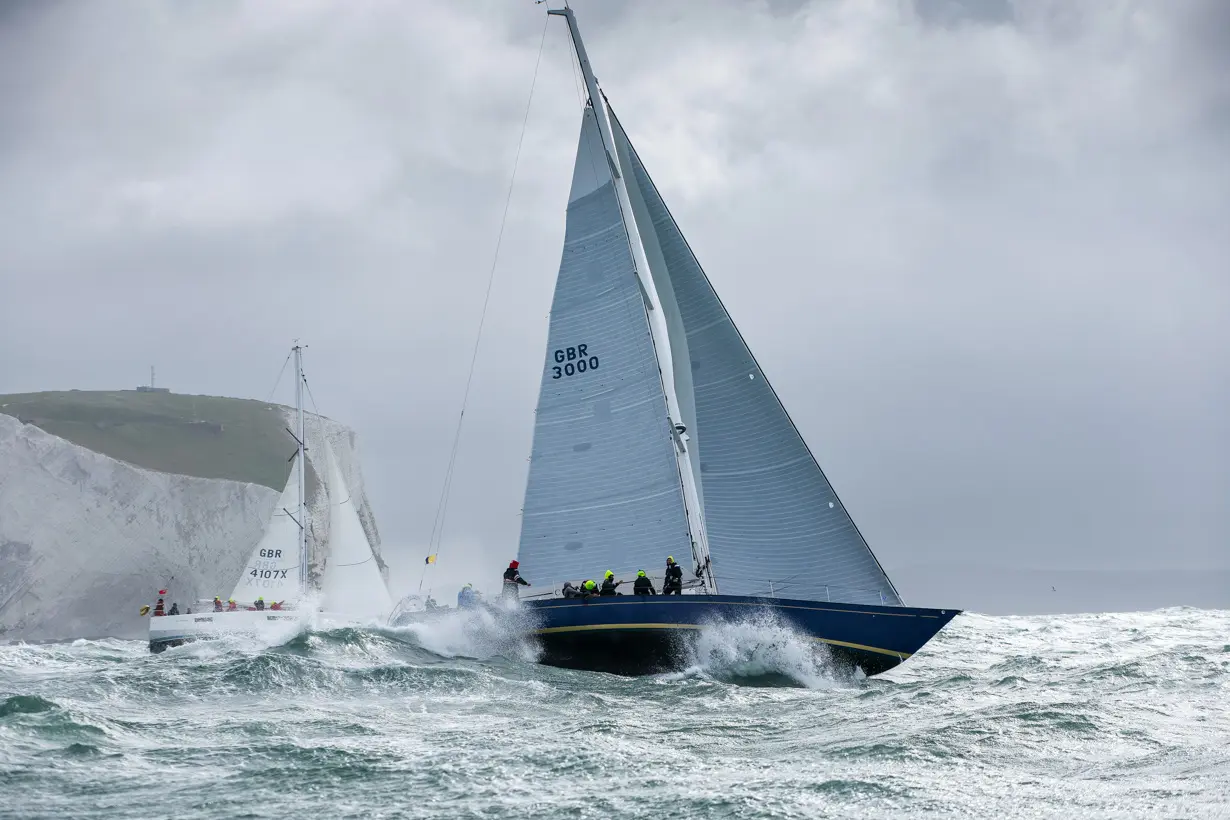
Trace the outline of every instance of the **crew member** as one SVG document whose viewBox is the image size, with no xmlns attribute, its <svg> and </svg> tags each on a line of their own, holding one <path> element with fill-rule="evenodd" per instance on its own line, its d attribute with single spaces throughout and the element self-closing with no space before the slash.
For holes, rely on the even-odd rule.
<svg viewBox="0 0 1230 820">
<path fill-rule="evenodd" d="M 233 612 L 238 610 L 237 604 L 234 598 L 228 599 L 227 611 Z"/>
<path fill-rule="evenodd" d="M 604 580 L 601 586 L 601 596 L 612 596 L 617 595 L 617 587 L 625 581 L 616 581 L 612 571 L 607 570 L 605 574 Z"/>
<path fill-rule="evenodd" d="M 583 589 L 582 598 L 589 598 L 599 594 L 597 584 L 591 579 L 587 579 L 582 586 Z"/>
<path fill-rule="evenodd" d="M 259 596 L 256 600 L 254 604 L 256 611 L 264 611 L 265 607 L 263 596 Z"/>
<path fill-rule="evenodd" d="M 644 570 L 639 570 L 635 579 L 633 590 L 635 595 L 657 595 L 656 591 L 651 581 Z"/>
<path fill-rule="evenodd" d="M 457 596 L 457 605 L 458 609 L 470 609 L 475 607 L 475 594 L 472 583 L 467 583 L 459 592 Z"/>
<path fill-rule="evenodd" d="M 173 602 L 171 608 L 167 614 L 170 615 L 178 615 L 180 614 L 177 602 Z"/>
<path fill-rule="evenodd" d="M 153 614 L 155 616 L 165 616 L 164 602 L 163 598 L 159 597 L 155 606 Z"/>
<path fill-rule="evenodd" d="M 519 597 L 517 586 L 520 585 L 531 586 L 529 582 L 522 578 L 518 571 L 519 563 L 517 560 L 512 560 L 503 575 L 502 597 L 516 599 Z"/>
<path fill-rule="evenodd" d="M 219 612 L 223 611 L 223 606 L 220 597 L 216 596 L 213 600 L 213 606 L 215 612 Z"/>
<path fill-rule="evenodd" d="M 277 601 L 273 601 L 270 607 L 271 610 L 282 610 L 281 602 Z"/>
<path fill-rule="evenodd" d="M 581 590 L 576 587 L 571 581 L 565 581 L 562 588 L 562 596 L 565 598 L 576 598 L 581 596 Z"/>
<path fill-rule="evenodd" d="M 668 556 L 662 594 L 665 595 L 681 595 L 682 587 L 682 568 L 674 561 L 673 556 Z"/>
</svg>

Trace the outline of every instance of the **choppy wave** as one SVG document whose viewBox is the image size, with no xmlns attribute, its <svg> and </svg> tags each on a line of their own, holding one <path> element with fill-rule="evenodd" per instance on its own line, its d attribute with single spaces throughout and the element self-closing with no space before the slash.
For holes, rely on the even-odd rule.
<svg viewBox="0 0 1230 820">
<path fill-rule="evenodd" d="M 695 645 L 692 666 L 682 673 L 635 680 L 534 665 L 532 650 L 478 612 L 403 628 L 313 629 L 274 647 L 235 639 L 180 647 L 154 657 L 141 642 L 111 640 L 0 648 L 0 817 L 248 816 L 405 817 L 873 817 L 1225 817 L 1230 800 L 1230 613 L 1175 609 L 1149 613 L 1015 618 L 962 615 L 917 656 L 888 674 L 869 679 L 837 672 L 808 643 L 768 622 L 707 629 Z"/>
<path fill-rule="evenodd" d="M 675 678 L 697 677 L 744 685 L 775 686 L 802 686 L 815 689 L 852 684 L 865 678 L 859 670 L 851 671 L 836 664 L 826 647 L 820 646 L 786 622 L 766 612 L 735 622 L 716 622 L 703 629 L 694 641 L 686 647 L 692 664 Z"/>
</svg>

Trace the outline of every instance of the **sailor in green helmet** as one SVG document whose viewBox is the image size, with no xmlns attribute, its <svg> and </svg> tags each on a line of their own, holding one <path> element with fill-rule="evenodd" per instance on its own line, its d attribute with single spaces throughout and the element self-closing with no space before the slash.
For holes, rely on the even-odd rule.
<svg viewBox="0 0 1230 820">
<path fill-rule="evenodd" d="M 682 587 L 682 570 L 680 566 L 675 563 L 673 556 L 668 556 L 662 594 L 665 595 L 681 595 Z"/>
<path fill-rule="evenodd" d="M 638 571 L 634 584 L 633 591 L 635 595 L 657 595 L 656 591 L 651 581 L 643 569 Z"/>
<path fill-rule="evenodd" d="M 582 597 L 587 598 L 599 594 L 597 584 L 591 579 L 587 579 L 582 586 L 583 592 Z"/>
<path fill-rule="evenodd" d="M 617 587 L 625 581 L 616 581 L 614 574 L 611 570 L 607 570 L 605 574 L 604 580 L 601 586 L 601 596 L 612 596 L 617 595 Z"/>
<path fill-rule="evenodd" d="M 254 604 L 256 611 L 264 611 L 265 607 L 263 596 L 259 596 L 256 600 Z"/>
</svg>

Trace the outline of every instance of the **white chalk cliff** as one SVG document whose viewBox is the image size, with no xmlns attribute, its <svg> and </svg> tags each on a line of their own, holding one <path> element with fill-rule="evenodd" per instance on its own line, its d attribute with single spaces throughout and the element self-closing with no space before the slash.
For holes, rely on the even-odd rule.
<svg viewBox="0 0 1230 820">
<path fill-rule="evenodd" d="M 229 480 L 200 478 L 145 469 L 108 457 L 0 412 L 0 640 L 50 640 L 101 636 L 144 637 L 147 623 L 137 614 L 142 603 L 152 603 L 158 588 L 170 585 L 170 598 L 186 609 L 195 598 L 228 594 L 270 518 L 280 493 L 265 486 Z M 343 478 L 355 498 L 364 531 L 379 557 L 379 538 L 363 486 L 353 432 L 330 419 L 307 416 L 311 572 L 319 579 L 329 559 L 329 504 L 344 500 L 330 485 L 324 447 L 314 446 L 327 438 Z"/>
</svg>

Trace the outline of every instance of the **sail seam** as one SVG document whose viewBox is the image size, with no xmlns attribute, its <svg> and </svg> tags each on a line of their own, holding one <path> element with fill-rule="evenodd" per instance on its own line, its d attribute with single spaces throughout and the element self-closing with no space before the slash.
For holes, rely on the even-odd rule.
<svg viewBox="0 0 1230 820">
<path fill-rule="evenodd" d="M 719 379 L 713 379 L 700 383 L 694 383 L 694 391 L 701 391 L 739 381 L 747 381 L 748 370 L 757 369 L 753 361 L 749 366 L 742 371 L 731 376 Z"/>
<path fill-rule="evenodd" d="M 727 316 L 715 320 L 706 324 L 698 326 L 690 330 L 685 330 L 685 334 L 689 339 L 695 335 L 702 333 L 704 331 L 723 324 L 729 324 L 733 325 L 733 321 Z"/>
<path fill-rule="evenodd" d="M 571 308 L 570 312 L 573 317 L 585 317 L 591 315 L 608 313 L 612 306 L 606 305 L 598 305 L 591 308 Z M 631 294 L 621 298 L 620 302 L 631 304 L 640 297 L 635 294 Z"/>
<path fill-rule="evenodd" d="M 591 418 L 593 414 L 584 414 L 543 421 L 540 414 L 536 427 L 545 427 L 570 424 Z M 643 400 L 610 408 L 612 415 L 632 410 L 644 405 L 656 403 L 655 398 L 651 397 Z M 584 407 L 592 404 L 592 400 L 585 400 L 581 403 Z"/>
<path fill-rule="evenodd" d="M 577 237 L 566 237 L 564 245 L 565 251 L 573 250 L 569 246 L 588 241 L 613 231 L 621 226 L 620 222 L 616 221 L 605 227 Z M 598 193 L 612 183 L 608 183 L 593 193 Z"/>
<path fill-rule="evenodd" d="M 523 517 L 540 517 L 610 508 L 644 501 L 675 493 L 677 489 L 672 486 L 660 492 L 644 495 L 603 504 L 587 505 L 565 508 L 561 508 L 539 512 L 524 512 Z"/>
<path fill-rule="evenodd" d="M 741 470 L 719 470 L 705 469 L 703 473 L 707 476 L 740 476 L 770 473 L 795 464 L 806 463 L 808 459 L 804 456 L 791 460 L 780 462 L 764 467 Z"/>
</svg>

